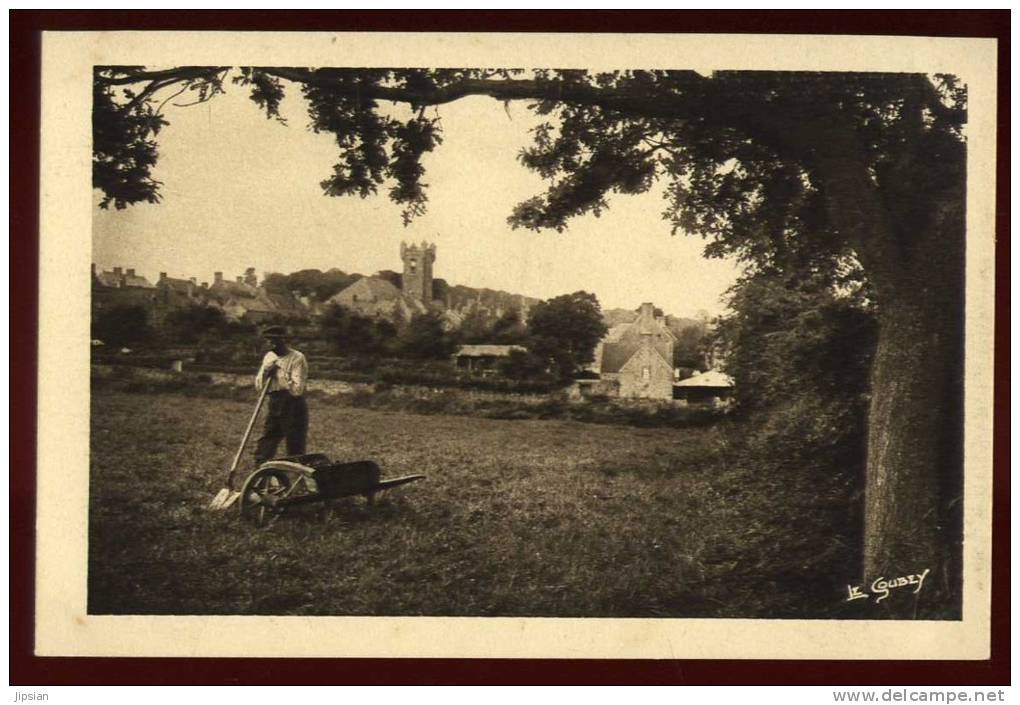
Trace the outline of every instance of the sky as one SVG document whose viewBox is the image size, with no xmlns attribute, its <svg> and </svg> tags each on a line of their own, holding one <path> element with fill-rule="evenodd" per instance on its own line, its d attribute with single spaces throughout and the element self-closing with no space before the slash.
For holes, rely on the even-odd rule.
<svg viewBox="0 0 1020 705">
<path fill-rule="evenodd" d="M 403 227 L 399 207 L 386 197 L 387 185 L 371 198 L 325 196 L 318 184 L 330 174 L 338 152 L 331 135 L 311 133 L 301 94 L 291 85 L 282 110 L 287 126 L 266 118 L 239 87 L 227 84 L 227 94 L 192 107 L 165 106 L 168 125 L 159 133 L 160 157 L 153 176 L 162 183 L 160 204 L 138 204 L 119 211 L 98 209 L 99 194 L 94 192 L 93 259 L 99 268 L 131 267 L 154 282 L 160 273 L 212 282 L 214 270 L 232 278 L 252 266 L 259 273 L 334 268 L 368 275 L 385 268 L 400 271 L 399 242 L 433 242 L 438 246 L 434 275 L 456 285 L 493 288 L 543 299 L 580 290 L 595 292 L 604 308 L 636 308 L 647 300 L 672 315 L 720 314 L 725 308 L 721 298 L 740 272 L 734 261 L 703 258 L 704 241 L 695 236 L 673 235 L 661 215 L 666 205 L 659 188 L 637 196 L 610 195 L 608 208 L 599 218 L 589 215 L 572 220 L 566 232 L 513 230 L 505 221 L 516 203 L 543 192 L 544 181 L 518 163 L 517 154 L 531 143 L 529 129 L 541 121 L 520 102 L 505 104 L 485 97 L 466 98 L 436 109 L 443 126 L 443 144 L 424 158 L 429 201 L 427 214 Z"/>
</svg>

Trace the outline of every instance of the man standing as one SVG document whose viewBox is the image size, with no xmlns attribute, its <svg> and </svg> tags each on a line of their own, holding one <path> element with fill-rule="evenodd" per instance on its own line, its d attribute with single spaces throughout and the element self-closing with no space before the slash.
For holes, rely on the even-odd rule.
<svg viewBox="0 0 1020 705">
<path fill-rule="evenodd" d="M 308 412 L 304 394 L 306 386 L 308 369 L 306 357 L 299 351 L 288 346 L 286 339 L 288 331 L 282 326 L 268 326 L 262 334 L 271 349 L 265 356 L 255 380 L 256 388 L 260 393 L 265 383 L 270 385 L 267 392 L 269 407 L 262 436 L 258 440 L 255 451 L 256 466 L 274 458 L 280 441 L 285 439 L 288 456 L 305 454 L 308 423 Z"/>
</svg>

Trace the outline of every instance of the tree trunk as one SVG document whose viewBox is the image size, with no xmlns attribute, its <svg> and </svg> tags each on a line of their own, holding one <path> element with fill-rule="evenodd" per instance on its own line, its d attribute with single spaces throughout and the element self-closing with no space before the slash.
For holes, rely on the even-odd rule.
<svg viewBox="0 0 1020 705">
<path fill-rule="evenodd" d="M 872 370 L 872 396 L 869 415 L 864 537 L 864 580 L 869 588 L 875 580 L 927 573 L 917 594 L 912 586 L 892 591 L 882 605 L 890 617 L 958 618 L 960 606 L 962 487 L 963 313 L 964 223 L 959 203 L 933 216 L 934 228 L 912 241 L 900 261 L 903 267 L 879 289 L 879 339 Z"/>
</svg>

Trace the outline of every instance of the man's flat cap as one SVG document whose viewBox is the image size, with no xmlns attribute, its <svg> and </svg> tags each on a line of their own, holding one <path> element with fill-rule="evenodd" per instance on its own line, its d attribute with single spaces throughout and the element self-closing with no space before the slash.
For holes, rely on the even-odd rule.
<svg viewBox="0 0 1020 705">
<path fill-rule="evenodd" d="M 285 327 L 280 325 L 272 325 L 263 329 L 262 336 L 267 338 L 278 337 L 287 337 L 287 331 Z"/>
</svg>

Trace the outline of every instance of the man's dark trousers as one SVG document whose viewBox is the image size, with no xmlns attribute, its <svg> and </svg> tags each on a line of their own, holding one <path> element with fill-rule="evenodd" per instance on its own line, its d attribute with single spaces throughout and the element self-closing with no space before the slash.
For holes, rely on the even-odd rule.
<svg viewBox="0 0 1020 705">
<path fill-rule="evenodd" d="M 306 440 L 308 424 L 308 413 L 306 401 L 303 396 L 294 396 L 285 390 L 268 393 L 269 407 L 262 436 L 258 440 L 255 451 L 256 464 L 259 465 L 275 457 L 280 440 L 286 440 L 287 456 L 299 455 L 306 453 Z"/>
</svg>

